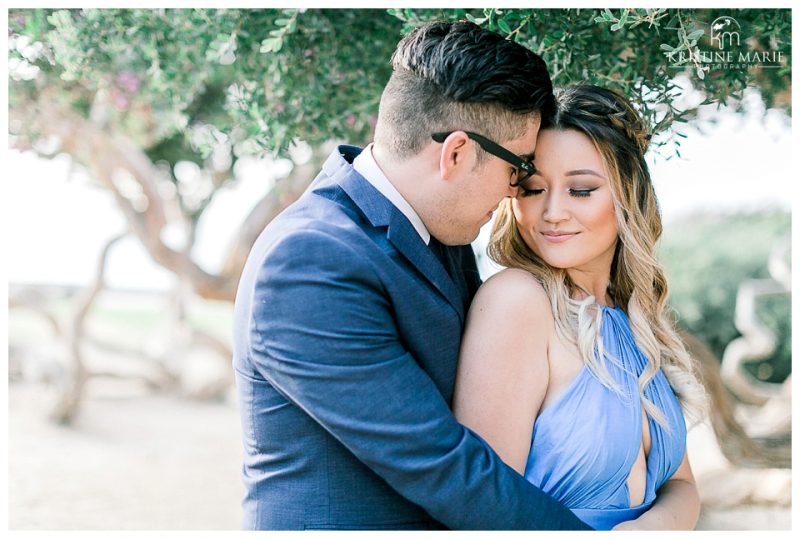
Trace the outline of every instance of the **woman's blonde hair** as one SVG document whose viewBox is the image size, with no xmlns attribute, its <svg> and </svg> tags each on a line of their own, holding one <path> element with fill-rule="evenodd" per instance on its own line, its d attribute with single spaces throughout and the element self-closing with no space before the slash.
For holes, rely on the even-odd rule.
<svg viewBox="0 0 800 539">
<path fill-rule="evenodd" d="M 635 340 L 649 362 L 638 381 L 641 400 L 648 415 L 665 425 L 664 417 L 658 407 L 645 397 L 644 389 L 661 368 L 678 397 L 690 423 L 701 420 L 707 409 L 705 390 L 699 380 L 693 361 L 676 331 L 671 312 L 666 304 L 668 288 L 663 269 L 653 252 L 662 231 L 661 216 L 644 156 L 649 142 L 648 131 L 640 116 L 624 96 L 614 91 L 591 85 L 579 85 L 555 90 L 557 111 L 550 117 L 544 118 L 541 129 L 575 130 L 589 137 L 599 152 L 609 177 L 618 228 L 618 239 L 611 269 L 609 292 L 615 303 L 627 313 Z M 536 276 L 549 296 L 558 336 L 577 345 L 584 363 L 603 384 L 612 390 L 619 391 L 605 365 L 605 360 L 616 361 L 605 353 L 600 333 L 601 312 L 592 295 L 580 301 L 571 298 L 579 289 L 570 279 L 566 270 L 553 267 L 537 256 L 522 238 L 518 230 L 510 198 L 501 203 L 488 246 L 489 257 L 503 266 L 523 269 Z"/>
</svg>

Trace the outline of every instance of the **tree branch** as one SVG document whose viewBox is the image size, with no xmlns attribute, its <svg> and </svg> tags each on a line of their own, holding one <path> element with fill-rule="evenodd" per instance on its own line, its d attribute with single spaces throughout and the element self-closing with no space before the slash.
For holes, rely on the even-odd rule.
<svg viewBox="0 0 800 539">
<path fill-rule="evenodd" d="M 41 137 L 53 137 L 59 140 L 63 151 L 88 168 L 95 179 L 110 190 L 130 227 L 155 262 L 188 280 L 200 296 L 209 299 L 233 300 L 238 274 L 232 271 L 223 277 L 207 273 L 193 261 L 186 261 L 182 253 L 166 245 L 162 237 L 163 230 L 168 221 L 156 183 L 159 173 L 144 153 L 121 135 L 112 135 L 89 120 L 66 108 L 43 93 L 36 102 L 9 109 L 10 120 L 40 134 Z M 134 181 L 141 189 L 141 196 L 137 198 L 123 192 L 125 177 Z"/>
<path fill-rule="evenodd" d="M 791 442 L 784 437 L 772 438 L 751 438 L 735 417 L 733 401 L 721 378 L 719 361 L 709 349 L 697 338 L 682 329 L 680 334 L 691 356 L 698 361 L 702 378 L 711 400 L 710 421 L 720 448 L 725 457 L 736 466 L 763 468 L 791 468 Z"/>
<path fill-rule="evenodd" d="M 68 341 L 72 363 L 72 369 L 63 381 L 59 398 L 52 410 L 51 417 L 61 423 L 69 423 L 74 417 L 77 412 L 82 396 L 84 385 L 90 374 L 86 368 L 82 352 L 85 320 L 97 297 L 104 287 L 105 281 L 104 277 L 108 256 L 111 249 L 115 244 L 129 233 L 126 231 L 108 240 L 102 251 L 97 264 L 97 271 L 91 288 L 87 290 L 72 318 L 68 335 Z"/>
</svg>

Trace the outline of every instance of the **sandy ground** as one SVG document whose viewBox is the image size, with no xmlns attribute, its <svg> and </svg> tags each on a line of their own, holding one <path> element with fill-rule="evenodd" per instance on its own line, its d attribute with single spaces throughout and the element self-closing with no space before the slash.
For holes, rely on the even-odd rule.
<svg viewBox="0 0 800 539">
<path fill-rule="evenodd" d="M 73 428 L 58 426 L 45 419 L 49 396 L 37 386 L 14 384 L 9 386 L 9 529 L 117 529 L 126 530 L 159 529 L 238 529 L 240 521 L 240 502 L 244 492 L 239 479 L 241 456 L 239 421 L 235 405 L 197 402 L 176 397 L 131 392 L 114 394 L 109 388 L 87 400 Z"/>
<path fill-rule="evenodd" d="M 51 395 L 45 386 L 18 382 L 9 384 L 9 466 L 8 470 L 9 524 L 10 530 L 97 529 L 134 530 L 218 530 L 239 528 L 242 488 L 239 478 L 241 455 L 239 417 L 233 397 L 222 403 L 199 402 L 173 396 L 154 394 L 126 383 L 98 381 L 89 386 L 89 395 L 74 426 L 62 427 L 49 422 L 46 417 Z M 690 451 L 705 506 L 698 529 L 739 529 L 788 530 L 791 526 L 790 502 L 791 474 L 788 470 L 735 470 L 726 465 L 708 430 L 699 429 L 690 434 Z"/>
</svg>

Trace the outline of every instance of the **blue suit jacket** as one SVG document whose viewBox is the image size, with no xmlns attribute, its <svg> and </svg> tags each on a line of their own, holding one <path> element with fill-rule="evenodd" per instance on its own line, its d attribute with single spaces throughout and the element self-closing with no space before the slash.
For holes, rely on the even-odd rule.
<svg viewBox="0 0 800 539">
<path fill-rule="evenodd" d="M 482 439 L 456 421 L 449 408 L 453 393 L 459 346 L 465 319 L 465 298 L 404 215 L 352 168 L 351 162 L 361 149 L 343 145 L 327 159 L 322 171 L 302 197 L 273 220 L 255 243 L 242 276 L 235 304 L 234 364 L 244 437 L 245 529 L 415 529 L 422 528 L 493 529 L 580 528 L 584 526 L 572 514 L 504 464 Z M 467 267 L 474 271 L 474 258 L 470 246 L 450 250 L 458 256 L 468 250 Z"/>
</svg>

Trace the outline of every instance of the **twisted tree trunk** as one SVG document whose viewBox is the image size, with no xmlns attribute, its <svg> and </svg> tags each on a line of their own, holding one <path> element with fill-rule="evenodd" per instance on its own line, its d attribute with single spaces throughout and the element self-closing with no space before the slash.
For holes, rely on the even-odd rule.
<svg viewBox="0 0 800 539">
<path fill-rule="evenodd" d="M 317 173 L 328 150 L 327 146 L 314 148 L 311 159 L 306 163 L 298 165 L 256 204 L 244 221 L 240 233 L 229 250 L 221 271 L 217 274 L 208 273 L 189 257 L 164 242 L 163 231 L 169 221 L 158 185 L 160 173 L 144 152 L 124 136 L 111 132 L 94 122 L 61 105 L 55 97 L 43 92 L 37 101 L 9 109 L 9 122 L 27 126 L 26 130 L 38 133 L 43 140 L 49 137 L 60 142 L 59 151 L 69 154 L 75 161 L 87 167 L 92 176 L 111 192 L 129 227 L 156 263 L 173 272 L 189 283 L 199 296 L 208 299 L 233 301 L 238 281 L 248 253 L 259 232 L 281 211 L 302 193 Z M 133 181 L 139 188 L 138 193 L 132 194 L 125 184 Z"/>
<path fill-rule="evenodd" d="M 98 261 L 96 274 L 92 286 L 85 293 L 71 321 L 68 337 L 71 364 L 68 370 L 68 374 L 60 381 L 59 396 L 51 412 L 51 417 L 59 423 L 70 423 L 78 411 L 85 384 L 89 377 L 89 373 L 85 365 L 82 348 L 85 328 L 85 320 L 97 297 L 104 287 L 105 283 L 105 270 L 110 249 L 128 233 L 124 232 L 115 236 L 108 241 L 102 250 Z"/>
<path fill-rule="evenodd" d="M 690 354 L 698 361 L 702 378 L 710 398 L 710 421 L 721 450 L 724 455 L 732 464 L 743 467 L 766 468 L 791 468 L 791 433 L 778 433 L 770 437 L 750 437 L 734 415 L 734 400 L 723 382 L 720 373 L 720 362 L 705 344 L 687 332 L 681 330 L 681 336 Z"/>
</svg>

